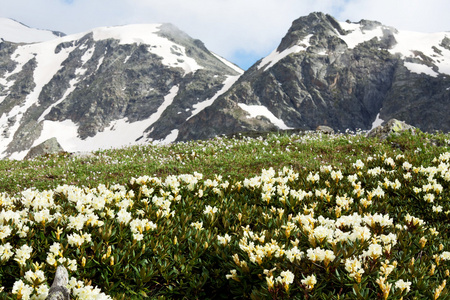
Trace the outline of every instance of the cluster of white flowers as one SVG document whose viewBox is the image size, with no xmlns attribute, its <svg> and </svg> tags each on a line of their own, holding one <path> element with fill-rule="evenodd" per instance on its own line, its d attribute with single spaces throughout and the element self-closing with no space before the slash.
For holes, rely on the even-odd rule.
<svg viewBox="0 0 450 300">
<path fill-rule="evenodd" d="M 201 230 L 205 229 L 203 227 L 203 222 L 199 221 L 195 222 L 193 222 L 192 221 L 191 226 L 197 230 Z"/>
<path fill-rule="evenodd" d="M 294 281 L 295 276 L 294 275 L 291 271 L 287 270 L 288 271 L 282 271 L 278 277 L 276 278 L 275 282 L 283 285 L 286 291 L 290 290 L 289 289 L 289 285 L 291 285 Z"/>
<path fill-rule="evenodd" d="M 27 245 L 28 244 L 25 244 L 20 247 L 21 248 L 16 249 L 14 260 L 18 262 L 19 264 L 19 265 L 23 266 L 25 265 L 27 260 L 30 259 L 33 249 L 32 247 Z"/>
<path fill-rule="evenodd" d="M 144 236 L 144 232 L 157 229 L 157 225 L 153 222 L 147 219 L 141 219 L 135 218 L 137 219 L 133 219 L 130 223 L 130 228 L 133 235 L 134 240 L 138 241 L 142 240 Z"/>
<path fill-rule="evenodd" d="M 88 285 L 85 285 L 83 281 L 77 280 L 76 278 L 72 277 L 71 277 L 69 281 L 68 288 L 72 291 L 72 295 L 78 298 L 79 299 L 89 299 L 104 300 L 108 300 L 112 299 L 111 297 L 101 292 L 99 288 Z"/>
<path fill-rule="evenodd" d="M 217 237 L 217 241 L 218 239 L 219 244 L 223 245 L 227 245 L 231 240 L 231 236 L 226 233 L 224 236 L 220 236 L 219 234 Z"/>
<path fill-rule="evenodd" d="M 75 259 L 71 259 L 64 257 L 63 252 L 64 252 L 60 243 L 56 242 L 55 242 L 50 246 L 49 251 L 47 254 L 46 262 L 50 265 L 55 267 L 59 264 L 61 264 L 66 265 L 69 270 L 72 271 L 76 271 L 77 269 L 77 263 Z M 83 239 L 82 237 L 79 238 Z"/>
<path fill-rule="evenodd" d="M 301 283 L 306 286 L 307 291 L 308 290 L 312 290 L 317 282 L 315 275 L 310 275 L 303 279 L 302 278 Z"/>
<path fill-rule="evenodd" d="M 82 244 L 91 242 L 91 234 L 87 233 L 77 234 L 79 233 L 72 233 L 67 236 L 69 245 L 71 246 L 75 246 L 79 248 Z"/>
<path fill-rule="evenodd" d="M 31 295 L 34 291 L 33 287 L 25 283 L 21 280 L 19 280 L 15 282 L 12 289 L 12 294 L 16 294 L 18 299 L 30 299 L 31 297 Z"/>
<path fill-rule="evenodd" d="M 209 205 L 207 205 L 204 210 L 203 213 L 206 215 L 213 216 L 218 212 L 218 208 L 216 207 L 212 207 Z"/>
<path fill-rule="evenodd" d="M 345 269 L 349 274 L 349 276 L 353 278 L 358 282 L 362 281 L 361 280 L 362 275 L 364 272 L 361 259 L 357 258 L 358 257 L 355 257 L 351 258 L 347 258 L 344 263 L 345 263 Z"/>
<path fill-rule="evenodd" d="M 12 290 L 12 294 L 16 294 L 18 299 L 31 299 L 42 300 L 46 299 L 49 291 L 49 287 L 45 283 L 46 279 L 43 271 L 38 269 L 35 271 L 28 270 L 25 274 L 24 278 L 25 282 L 21 279 L 16 281 L 13 286 Z"/>
<path fill-rule="evenodd" d="M 334 261 L 336 257 L 333 251 L 331 250 L 325 250 L 319 247 L 318 247 L 314 249 L 308 249 L 306 254 L 307 258 L 313 262 L 323 262 L 325 266 L 328 266 L 330 262 Z"/>
</svg>

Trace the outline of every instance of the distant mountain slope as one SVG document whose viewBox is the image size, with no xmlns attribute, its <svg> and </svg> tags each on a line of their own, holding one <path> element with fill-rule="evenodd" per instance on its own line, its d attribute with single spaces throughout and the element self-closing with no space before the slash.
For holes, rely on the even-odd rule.
<svg viewBox="0 0 450 300">
<path fill-rule="evenodd" d="M 450 74 L 450 32 L 445 32 L 429 34 L 399 31 L 375 21 L 363 20 L 357 23 L 339 22 L 332 17 L 322 13 L 313 13 L 295 20 L 278 47 L 269 55 L 259 61 L 242 75 L 237 82 L 212 105 L 198 114 L 180 127 L 178 139 L 209 138 L 218 134 L 255 130 L 266 130 L 280 128 L 293 128 L 314 129 L 319 125 L 327 125 L 342 131 L 349 129 L 368 129 L 384 120 L 395 118 L 403 120 L 426 131 L 441 130 L 450 132 Z"/>
<path fill-rule="evenodd" d="M 11 19 L 5 18 L 0 18 L 0 41 L 7 41 L 17 43 L 31 43 L 47 41 L 59 37 L 64 36 L 64 34 L 60 32 L 56 32 L 47 30 L 43 30 L 31 28 L 21 23 Z"/>
<path fill-rule="evenodd" d="M 0 157 L 23 158 L 30 148 L 54 136 L 66 151 L 84 151 L 121 146 L 158 140 L 169 142 L 177 138 L 178 127 L 206 107 L 239 77 L 243 71 L 209 51 L 201 41 L 193 39 L 170 24 L 153 24 L 98 28 L 88 32 L 58 38 L 39 43 L 25 44 L 4 41 L 0 45 Z M 16 35 L 26 35 L 21 30 Z"/>
</svg>

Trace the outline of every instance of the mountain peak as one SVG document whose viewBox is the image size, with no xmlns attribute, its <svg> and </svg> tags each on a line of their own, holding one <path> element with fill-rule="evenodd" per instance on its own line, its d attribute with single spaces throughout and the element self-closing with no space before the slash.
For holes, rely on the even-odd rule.
<svg viewBox="0 0 450 300">
<path fill-rule="evenodd" d="M 283 39 L 277 49 L 277 51 L 281 53 L 283 51 L 297 44 L 304 39 L 307 35 L 322 35 L 327 36 L 336 34 L 336 30 L 339 33 L 344 34 L 339 22 L 331 16 L 327 14 L 320 12 L 313 12 L 306 16 L 297 19 L 293 21 L 291 26 Z"/>
</svg>

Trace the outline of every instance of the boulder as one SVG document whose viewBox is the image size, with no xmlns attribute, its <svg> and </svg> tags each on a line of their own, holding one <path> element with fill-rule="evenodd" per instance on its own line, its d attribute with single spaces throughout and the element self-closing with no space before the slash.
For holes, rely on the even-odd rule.
<svg viewBox="0 0 450 300">
<path fill-rule="evenodd" d="M 54 137 L 47 140 L 36 146 L 31 148 L 27 154 L 24 159 L 32 159 L 42 155 L 48 154 L 52 154 L 57 153 L 65 151 L 64 150 L 55 137 Z"/>
<path fill-rule="evenodd" d="M 409 131 L 414 132 L 415 128 L 415 127 L 412 126 L 396 119 L 391 119 L 388 121 L 383 123 L 379 126 L 374 128 L 368 132 L 367 137 L 377 137 L 381 139 L 385 139 L 391 135 L 392 134 L 398 134 L 405 131 Z"/>
<path fill-rule="evenodd" d="M 69 300 L 70 298 L 70 292 L 68 288 L 67 287 L 69 278 L 67 269 L 63 266 L 61 265 L 59 266 L 58 266 L 56 271 L 54 280 L 50 289 L 47 297 L 46 300 Z"/>
<path fill-rule="evenodd" d="M 320 132 L 326 134 L 334 134 L 334 132 L 333 128 L 329 127 L 330 126 L 321 125 L 316 128 L 316 132 Z"/>
</svg>

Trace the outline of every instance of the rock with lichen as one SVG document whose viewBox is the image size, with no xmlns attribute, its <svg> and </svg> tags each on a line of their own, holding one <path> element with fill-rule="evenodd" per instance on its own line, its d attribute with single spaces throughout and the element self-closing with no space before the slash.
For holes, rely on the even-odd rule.
<svg viewBox="0 0 450 300">
<path fill-rule="evenodd" d="M 381 139 L 385 139 L 389 137 L 390 135 L 394 134 L 396 135 L 406 131 L 410 131 L 414 133 L 415 127 L 405 123 L 405 122 L 396 119 L 392 119 L 388 121 L 381 124 L 381 125 L 374 128 L 370 131 L 368 132 L 367 137 L 376 137 Z"/>
<path fill-rule="evenodd" d="M 69 300 L 70 298 L 70 292 L 68 288 L 67 287 L 69 278 L 67 269 L 63 266 L 61 265 L 59 266 L 58 266 L 56 271 L 54 280 L 51 286 L 47 297 L 46 300 Z"/>
</svg>

